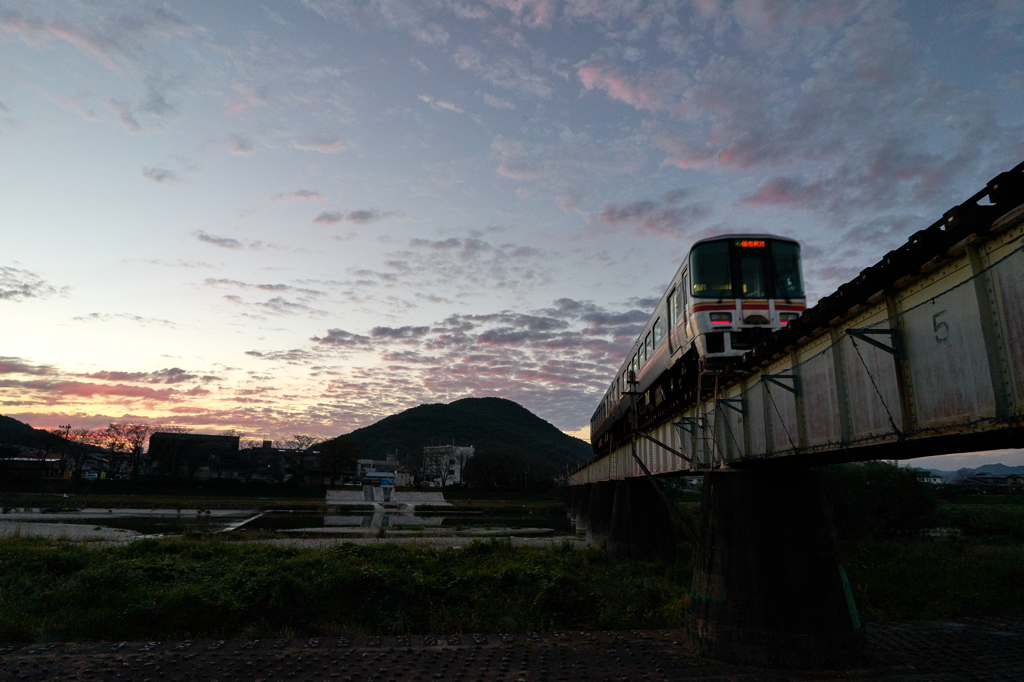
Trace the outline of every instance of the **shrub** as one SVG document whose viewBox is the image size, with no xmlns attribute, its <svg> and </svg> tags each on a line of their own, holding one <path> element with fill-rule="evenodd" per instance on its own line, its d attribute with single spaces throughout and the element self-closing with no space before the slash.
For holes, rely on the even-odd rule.
<svg viewBox="0 0 1024 682">
<path fill-rule="evenodd" d="M 877 539 L 916 536 L 937 524 L 936 510 L 938 499 L 933 487 L 919 479 L 915 471 L 878 462 L 870 462 L 863 465 L 845 464 L 822 467 L 821 473 L 834 524 L 839 537 L 852 539 L 872 537 Z"/>
</svg>

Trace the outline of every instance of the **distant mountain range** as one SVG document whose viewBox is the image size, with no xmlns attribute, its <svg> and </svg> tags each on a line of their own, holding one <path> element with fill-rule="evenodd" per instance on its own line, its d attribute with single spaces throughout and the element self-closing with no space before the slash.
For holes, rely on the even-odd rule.
<svg viewBox="0 0 1024 682">
<path fill-rule="evenodd" d="M 447 404 L 424 404 L 385 418 L 371 425 L 340 437 L 356 439 L 362 447 L 364 457 L 383 459 L 388 453 L 397 452 L 400 457 L 421 453 L 424 446 L 450 444 L 475 446 L 478 452 L 513 450 L 532 453 L 560 470 L 566 465 L 573 466 L 589 459 L 593 453 L 590 443 L 566 434 L 520 405 L 507 399 L 489 397 L 463 399 Z"/>
<path fill-rule="evenodd" d="M 1012 474 L 1020 474 L 1024 475 L 1024 466 L 1009 466 L 999 463 L 983 465 L 975 468 L 964 468 L 972 475 L 982 473 L 986 473 L 1001 476 L 1006 476 Z M 924 469 L 943 478 L 943 482 L 948 481 L 953 479 L 958 471 L 950 471 L 934 469 Z"/>
</svg>

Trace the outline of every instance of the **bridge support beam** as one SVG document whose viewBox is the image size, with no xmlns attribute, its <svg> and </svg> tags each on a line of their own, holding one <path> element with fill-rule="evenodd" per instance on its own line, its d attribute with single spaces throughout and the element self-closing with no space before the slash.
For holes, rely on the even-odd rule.
<svg viewBox="0 0 1024 682">
<path fill-rule="evenodd" d="M 615 488 L 615 481 L 603 481 L 591 484 L 590 497 L 587 518 L 586 534 L 588 543 L 594 545 L 599 545 L 605 542 L 610 534 Z"/>
<path fill-rule="evenodd" d="M 639 560 L 673 559 L 675 554 L 676 534 L 671 523 L 669 513 L 660 499 L 651 488 L 651 483 L 645 478 L 631 478 L 615 482 L 614 498 L 607 549 L 610 554 Z"/>
<path fill-rule="evenodd" d="M 692 640 L 708 657 L 761 666 L 795 668 L 833 668 L 855 663 L 863 649 L 864 637 L 840 556 L 822 486 L 817 473 L 805 468 L 777 471 L 733 471 L 708 473 L 704 480 L 700 536 L 694 559 L 694 578 L 687 620 Z"/>
</svg>

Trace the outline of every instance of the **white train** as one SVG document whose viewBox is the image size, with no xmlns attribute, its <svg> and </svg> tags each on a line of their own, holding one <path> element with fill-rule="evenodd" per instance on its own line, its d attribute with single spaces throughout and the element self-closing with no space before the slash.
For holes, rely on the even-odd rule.
<svg viewBox="0 0 1024 682">
<path fill-rule="evenodd" d="M 763 234 L 735 234 L 700 240 L 692 246 L 591 419 L 591 441 L 595 454 L 602 455 L 629 439 L 629 374 L 635 372 L 639 418 L 656 418 L 658 412 L 668 409 L 696 387 L 697 372 L 703 367 L 715 368 L 741 356 L 763 337 L 797 318 L 806 306 L 798 242 L 791 239 Z"/>
</svg>

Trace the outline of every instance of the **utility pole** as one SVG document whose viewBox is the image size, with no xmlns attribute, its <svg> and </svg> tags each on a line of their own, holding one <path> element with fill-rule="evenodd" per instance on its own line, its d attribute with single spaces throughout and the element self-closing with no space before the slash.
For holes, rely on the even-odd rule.
<svg viewBox="0 0 1024 682">
<path fill-rule="evenodd" d="M 66 425 L 59 425 L 59 429 L 64 431 L 63 439 L 64 439 L 61 463 L 62 470 L 61 474 L 63 475 L 63 470 L 66 466 L 67 454 L 67 444 L 71 425 L 70 423 Z"/>
</svg>

